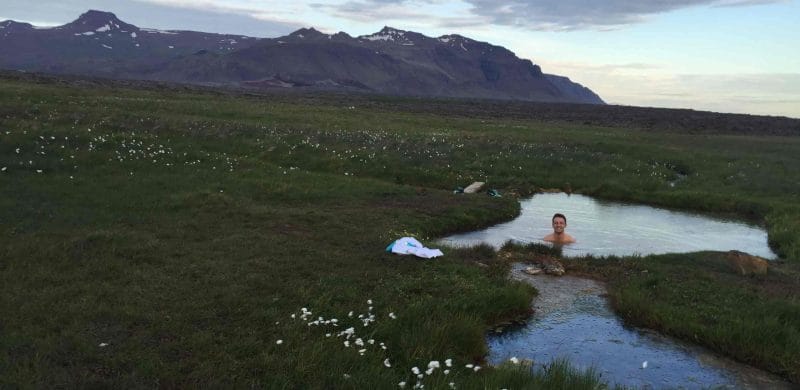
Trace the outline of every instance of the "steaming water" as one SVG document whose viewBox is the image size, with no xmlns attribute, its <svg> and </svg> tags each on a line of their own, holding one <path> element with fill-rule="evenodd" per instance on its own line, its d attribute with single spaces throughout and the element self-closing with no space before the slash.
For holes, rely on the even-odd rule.
<svg viewBox="0 0 800 390">
<path fill-rule="evenodd" d="M 645 206 L 599 201 L 587 196 L 559 194 L 538 194 L 527 200 L 521 202 L 521 215 L 513 221 L 497 225 L 481 231 L 455 235 L 444 238 L 439 242 L 453 246 L 469 246 L 485 243 L 499 248 L 508 240 L 524 243 L 544 243 L 541 238 L 552 232 L 551 220 L 553 213 L 560 212 L 568 217 L 567 232 L 577 239 L 577 243 L 563 247 L 563 256 L 574 257 L 589 254 L 600 256 L 615 255 L 682 253 L 706 250 L 728 251 L 737 250 L 769 259 L 777 257 L 767 245 L 767 231 L 743 223 Z"/>
</svg>

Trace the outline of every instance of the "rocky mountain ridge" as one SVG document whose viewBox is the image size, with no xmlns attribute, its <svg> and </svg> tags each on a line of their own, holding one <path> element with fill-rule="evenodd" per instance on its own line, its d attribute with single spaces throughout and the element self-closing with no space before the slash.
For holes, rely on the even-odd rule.
<svg viewBox="0 0 800 390">
<path fill-rule="evenodd" d="M 283 88 L 366 92 L 397 95 L 481 98 L 552 102 L 603 104 L 602 99 L 590 90 L 562 76 L 544 74 L 540 67 L 504 48 L 458 35 L 446 35 L 434 38 L 415 32 L 386 27 L 373 34 L 353 37 L 343 32 L 326 34 L 311 28 L 304 28 L 279 38 L 256 38 L 238 35 L 141 28 L 124 22 L 111 13 L 91 10 L 72 22 L 54 28 L 40 28 L 13 21 L 0 21 L 0 68 L 60 74 L 88 75 L 112 78 L 151 80 L 219 86 L 238 86 L 244 88 Z"/>
</svg>

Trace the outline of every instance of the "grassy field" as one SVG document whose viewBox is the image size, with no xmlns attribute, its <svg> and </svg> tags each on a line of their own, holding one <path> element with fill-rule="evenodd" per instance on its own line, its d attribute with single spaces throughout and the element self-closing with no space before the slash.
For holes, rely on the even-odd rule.
<svg viewBox="0 0 800 390">
<path fill-rule="evenodd" d="M 387 388 L 422 383 L 427 388 L 480 388 L 597 388 L 603 380 L 593 373 L 575 373 L 562 361 L 531 376 L 525 366 L 512 364 L 476 370 L 485 352 L 484 332 L 492 324 L 526 315 L 535 290 L 504 278 L 509 265 L 488 249 L 448 250 L 445 257 L 431 261 L 388 255 L 383 249 L 396 238 L 410 234 L 426 242 L 450 232 L 471 230 L 515 217 L 520 209 L 515 197 L 543 188 L 563 188 L 603 197 L 736 216 L 762 223 L 769 229 L 771 245 L 783 258 L 787 276 L 800 265 L 800 137 L 669 133 L 512 119 L 471 117 L 454 112 L 422 113 L 392 109 L 392 99 L 379 98 L 364 108 L 344 96 L 239 96 L 210 92 L 36 83 L 0 78 L 0 318 L 0 387 L 152 387 L 251 386 L 271 388 Z M 697 341 L 800 382 L 796 334 L 786 335 L 788 342 L 766 344 L 761 358 L 736 355 L 746 341 L 708 341 L 728 329 L 723 322 L 713 323 L 690 335 L 670 323 L 699 320 L 695 316 L 720 302 L 686 306 L 665 291 L 624 306 L 653 283 L 630 291 L 637 278 L 611 285 L 620 311 L 626 318 Z M 754 326 L 773 320 L 787 328 L 800 328 L 796 289 L 774 298 L 782 304 L 746 314 Z M 453 195 L 451 190 L 479 179 L 502 191 L 504 198 Z M 665 278 L 694 264 L 695 255 L 652 260 L 665 270 L 649 277 Z M 591 261 L 584 271 L 610 277 L 611 262 Z M 748 283 L 732 282 L 724 297 L 752 290 Z M 670 292 L 700 287 L 688 284 L 658 284 Z M 706 280 L 703 272 L 688 272 L 686 280 Z M 777 366 L 763 356 L 778 355 L 787 363 Z M 688 317 L 652 315 L 677 310 Z M 426 105 L 424 100 L 405 99 L 404 104 Z M 426 376 L 431 360 L 441 364 Z M 635 269 L 630 260 L 618 269 Z"/>
</svg>

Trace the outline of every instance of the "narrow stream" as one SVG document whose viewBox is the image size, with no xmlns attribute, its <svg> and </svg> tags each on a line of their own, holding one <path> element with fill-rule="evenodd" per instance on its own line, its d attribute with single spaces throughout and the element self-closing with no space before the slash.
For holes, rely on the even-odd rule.
<svg viewBox="0 0 800 390">
<path fill-rule="evenodd" d="M 512 357 L 531 359 L 538 364 L 544 364 L 559 358 L 566 358 L 575 367 L 581 369 L 595 368 L 603 380 L 609 383 L 648 389 L 675 388 L 789 389 L 794 387 L 779 377 L 720 356 L 703 348 L 672 339 L 652 331 L 627 327 L 614 315 L 605 297 L 605 287 L 597 281 L 569 276 L 556 277 L 544 275 L 531 276 L 522 272 L 526 265 L 514 264 L 510 277 L 532 284 L 541 294 L 533 302 L 534 315 L 523 328 L 487 338 L 490 351 L 488 359 L 491 364 L 498 364 Z"/>
</svg>

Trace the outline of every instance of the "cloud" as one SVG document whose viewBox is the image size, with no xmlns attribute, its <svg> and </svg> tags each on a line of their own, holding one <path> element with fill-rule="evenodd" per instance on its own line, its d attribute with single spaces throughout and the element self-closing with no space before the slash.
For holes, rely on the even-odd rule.
<svg viewBox="0 0 800 390">
<path fill-rule="evenodd" d="M 630 0 L 463 0 L 470 8 L 467 15 L 455 16 L 437 16 L 435 24 L 442 27 L 453 26 L 476 26 L 491 24 L 517 27 L 528 30 L 555 31 L 590 30 L 613 30 L 629 25 L 643 22 L 655 15 L 685 8 L 700 6 L 720 7 L 751 6 L 787 2 L 784 0 Z M 432 0 L 358 0 L 332 5 L 324 6 L 337 16 L 353 20 L 363 21 L 376 18 L 382 19 L 403 17 L 415 15 L 425 18 L 433 18 L 418 11 L 421 5 L 442 3 Z"/>
<path fill-rule="evenodd" d="M 769 4 L 776 3 L 786 3 L 791 0 L 720 0 L 715 2 L 714 7 L 731 7 L 748 6 Z"/>
<path fill-rule="evenodd" d="M 506 25 L 535 30 L 562 31 L 592 29 L 596 30 L 615 29 L 620 27 L 645 21 L 651 16 L 694 6 L 744 6 L 783 2 L 783 0 L 642 0 L 635 1 L 625 0 L 606 0 L 602 1 L 586 0 L 504 0 L 500 1 L 490 0 L 466 0 L 473 6 L 472 13 L 488 16 L 494 24 Z"/>
<path fill-rule="evenodd" d="M 443 18 L 419 11 L 416 7 L 409 6 L 405 0 L 366 0 L 362 1 L 349 1 L 339 4 L 332 4 L 312 3 L 310 6 L 321 11 L 330 13 L 331 15 L 345 19 L 368 23 L 377 21 L 398 20 L 404 19 L 435 24 Z"/>
<path fill-rule="evenodd" d="M 60 25 L 70 22 L 89 9 L 94 9 L 113 12 L 123 21 L 142 27 L 163 29 L 184 30 L 247 35 L 258 37 L 273 37 L 284 35 L 302 26 L 297 23 L 276 19 L 265 14 L 263 10 L 220 6 L 210 2 L 195 2 L 159 0 L 148 1 L 142 0 L 118 0 L 114 1 L 94 0 L 41 0 L 37 1 L 21 0 L 3 0 L 4 16 L 19 21 L 39 21 L 34 25 Z"/>
</svg>

